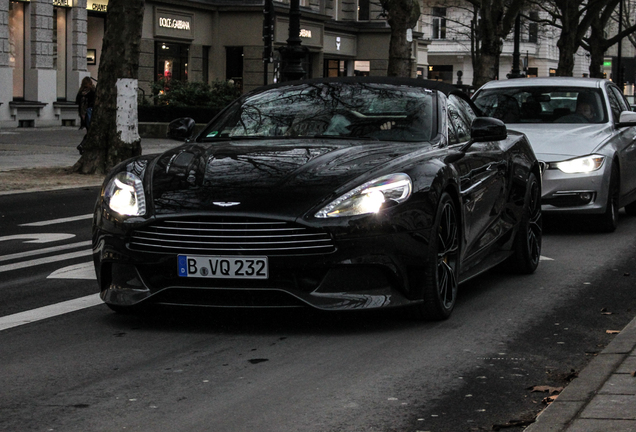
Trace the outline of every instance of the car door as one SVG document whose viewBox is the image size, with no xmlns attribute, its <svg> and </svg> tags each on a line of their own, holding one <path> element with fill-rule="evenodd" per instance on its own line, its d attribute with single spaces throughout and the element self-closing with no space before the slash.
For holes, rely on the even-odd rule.
<svg viewBox="0 0 636 432">
<path fill-rule="evenodd" d="M 628 195 L 636 190 L 636 127 L 625 127 L 619 128 L 615 127 L 612 138 L 612 145 L 614 145 L 619 155 L 621 170 L 621 180 L 620 184 L 621 188 L 621 197 Z M 608 94 L 611 110 L 612 120 L 614 124 L 618 124 L 620 117 L 620 112 L 625 111 L 630 111 L 629 106 L 618 88 L 613 85 L 608 85 L 606 89 Z"/>
<path fill-rule="evenodd" d="M 460 190 L 462 201 L 462 211 L 464 218 L 464 238 L 466 247 L 462 254 L 466 266 L 461 270 L 466 271 L 472 264 L 480 261 L 480 257 L 489 252 L 490 248 L 503 233 L 501 214 L 505 206 L 506 184 L 508 165 L 504 151 L 499 142 L 487 142 L 483 143 L 475 143 L 469 148 L 464 157 L 454 164 L 460 176 Z M 449 140 L 452 147 L 460 147 L 470 140 L 471 123 L 476 116 L 468 103 L 457 96 L 450 95 L 448 100 Z"/>
</svg>

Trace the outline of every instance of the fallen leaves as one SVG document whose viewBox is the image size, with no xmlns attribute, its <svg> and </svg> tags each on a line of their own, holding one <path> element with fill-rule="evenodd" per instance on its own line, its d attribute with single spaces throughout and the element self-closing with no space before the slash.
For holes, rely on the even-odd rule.
<svg viewBox="0 0 636 432">
<path fill-rule="evenodd" d="M 565 388 L 563 387 L 555 387 L 544 385 L 542 386 L 534 386 L 527 388 L 527 390 L 531 390 L 531 392 L 547 392 L 551 395 L 555 393 L 559 393 Z"/>
<path fill-rule="evenodd" d="M 606 333 L 611 335 L 612 334 L 619 334 L 620 332 L 620 330 L 606 330 Z"/>
</svg>

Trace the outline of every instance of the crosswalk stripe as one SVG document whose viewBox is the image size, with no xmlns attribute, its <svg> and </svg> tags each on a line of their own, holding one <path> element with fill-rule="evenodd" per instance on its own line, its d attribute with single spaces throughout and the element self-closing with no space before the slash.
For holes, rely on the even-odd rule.
<svg viewBox="0 0 636 432">
<path fill-rule="evenodd" d="M 91 214 L 87 214 L 78 216 L 49 220 L 23 224 L 17 226 L 26 227 L 35 227 L 44 226 L 62 223 L 70 222 L 87 219 L 91 219 L 93 216 L 92 212 Z"/>
<path fill-rule="evenodd" d="M 92 254 L 92 249 L 87 249 L 89 250 L 84 250 L 70 253 L 32 260 L 19 262 L 13 264 L 9 264 L 0 266 L 0 273 L 34 266 L 39 265 L 71 259 L 81 257 L 87 256 Z"/>
<path fill-rule="evenodd" d="M 24 252 L 0 256 L 0 261 L 6 261 L 10 260 L 23 258 L 31 256 L 38 255 L 55 252 L 82 247 L 89 246 L 91 245 L 91 240 L 85 241 L 64 245 L 45 248 Z"/>
<path fill-rule="evenodd" d="M 0 331 L 57 316 L 102 304 L 99 294 L 91 295 L 59 303 L 3 317 L 0 317 Z"/>
</svg>

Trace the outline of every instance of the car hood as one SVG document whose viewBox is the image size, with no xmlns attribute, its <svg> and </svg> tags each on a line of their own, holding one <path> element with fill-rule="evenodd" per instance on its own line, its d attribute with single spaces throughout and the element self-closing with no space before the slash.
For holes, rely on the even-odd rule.
<svg viewBox="0 0 636 432">
<path fill-rule="evenodd" d="M 410 152 L 422 148 L 422 144 L 386 142 L 352 143 L 348 141 L 316 140 L 309 142 L 305 140 L 277 140 L 230 143 L 203 143 L 187 144 L 164 153 L 156 158 L 151 176 L 152 198 L 156 214 L 205 211 L 228 212 L 256 215 L 273 214 L 297 217 L 324 201 L 336 198 L 335 191 L 349 182 L 383 165 L 389 164 Z M 367 180 L 364 176 L 359 182 Z"/>
<path fill-rule="evenodd" d="M 512 124 L 508 128 L 525 133 L 538 159 L 548 162 L 562 160 L 593 153 L 600 145 L 606 141 L 611 134 L 611 126 L 606 124 Z"/>
</svg>

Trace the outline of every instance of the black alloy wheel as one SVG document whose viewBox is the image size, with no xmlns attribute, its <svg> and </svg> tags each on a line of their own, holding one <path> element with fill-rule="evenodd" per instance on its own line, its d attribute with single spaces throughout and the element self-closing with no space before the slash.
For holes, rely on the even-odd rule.
<svg viewBox="0 0 636 432">
<path fill-rule="evenodd" d="M 516 273 L 523 274 L 530 274 L 534 272 L 538 266 L 540 260 L 542 244 L 542 234 L 541 187 L 539 182 L 535 175 L 531 173 L 528 178 L 523 213 L 518 232 L 514 242 L 514 253 L 510 258 L 508 262 L 509 268 Z"/>
<path fill-rule="evenodd" d="M 431 232 L 431 240 L 429 244 L 429 256 L 425 267 L 426 271 L 423 290 L 423 302 L 419 307 L 420 317 L 429 320 L 441 320 L 446 319 L 451 315 L 456 303 L 458 288 L 459 254 L 459 222 L 455 204 L 450 195 L 445 191 L 440 199 L 433 228 Z"/>
</svg>

